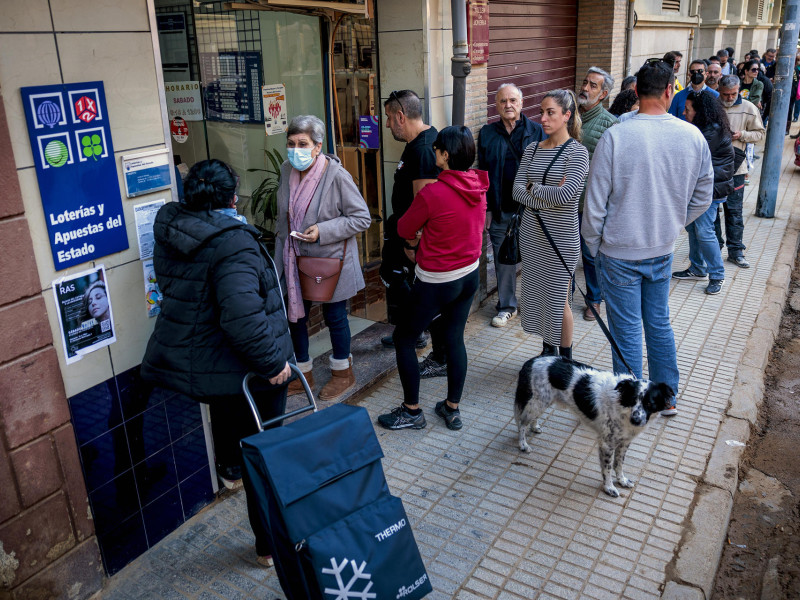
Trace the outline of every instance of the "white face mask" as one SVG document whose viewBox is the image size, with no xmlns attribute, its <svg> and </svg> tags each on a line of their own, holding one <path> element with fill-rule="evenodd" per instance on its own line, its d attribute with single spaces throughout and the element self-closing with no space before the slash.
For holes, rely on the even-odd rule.
<svg viewBox="0 0 800 600">
<path fill-rule="evenodd" d="M 312 149 L 308 148 L 289 148 L 287 150 L 288 160 L 293 167 L 299 171 L 304 171 L 310 167 L 314 159 L 312 155 Z"/>
</svg>

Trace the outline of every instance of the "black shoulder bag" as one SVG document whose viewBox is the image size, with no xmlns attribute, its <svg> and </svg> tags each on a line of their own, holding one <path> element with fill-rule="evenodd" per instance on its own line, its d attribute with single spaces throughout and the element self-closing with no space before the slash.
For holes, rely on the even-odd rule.
<svg viewBox="0 0 800 600">
<path fill-rule="evenodd" d="M 499 249 L 498 256 L 499 263 L 505 265 L 515 265 L 521 263 L 521 255 L 519 245 L 519 230 L 525 205 L 520 204 L 516 212 L 512 216 L 504 238 Z M 571 138 L 561 146 L 543 174 L 542 181 L 544 183 L 551 168 L 558 159 L 566 147 L 571 144 L 573 138 Z M 541 142 L 538 142 L 531 158 L 532 159 Z"/>
</svg>

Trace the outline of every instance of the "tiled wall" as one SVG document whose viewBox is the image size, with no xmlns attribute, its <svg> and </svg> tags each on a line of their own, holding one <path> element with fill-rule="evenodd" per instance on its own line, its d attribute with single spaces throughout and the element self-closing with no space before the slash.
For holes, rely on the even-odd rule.
<svg viewBox="0 0 800 600">
<path fill-rule="evenodd" d="M 68 398 L 97 535 L 106 571 L 113 574 L 157 542 L 214 498 L 199 404 L 185 396 L 157 388 L 153 390 L 143 383 L 136 367 Z"/>
</svg>

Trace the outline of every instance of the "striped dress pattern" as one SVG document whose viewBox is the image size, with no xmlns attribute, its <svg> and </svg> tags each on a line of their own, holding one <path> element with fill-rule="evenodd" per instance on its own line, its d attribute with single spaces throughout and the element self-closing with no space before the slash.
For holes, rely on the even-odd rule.
<svg viewBox="0 0 800 600">
<path fill-rule="evenodd" d="M 558 152 L 558 148 L 549 149 L 537 148 L 538 142 L 530 144 L 524 152 L 513 186 L 513 199 L 529 209 L 524 210 L 520 227 L 519 242 L 522 259 L 521 292 L 521 307 L 522 327 L 525 332 L 540 335 L 547 344 L 560 346 L 564 306 L 569 295 L 571 301 L 570 277 L 543 232 L 531 209 L 538 210 L 546 227 L 573 274 L 580 255 L 580 241 L 578 223 L 578 202 L 584 187 L 589 168 L 589 151 L 581 144 L 571 139 L 564 143 L 569 145 L 552 165 L 547 175 L 547 181 L 542 181 L 545 172 Z M 530 193 L 526 189 L 529 182 L 533 185 Z M 559 186 L 563 178 L 564 184 Z"/>
</svg>

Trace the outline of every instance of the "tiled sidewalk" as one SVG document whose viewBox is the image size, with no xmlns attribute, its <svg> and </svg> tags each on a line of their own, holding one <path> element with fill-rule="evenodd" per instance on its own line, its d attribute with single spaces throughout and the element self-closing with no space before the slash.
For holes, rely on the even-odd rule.
<svg viewBox="0 0 800 600">
<path fill-rule="evenodd" d="M 517 318 L 505 329 L 489 328 L 492 301 L 469 319 L 466 335 L 470 365 L 462 408 L 464 427 L 460 432 L 449 432 L 431 409 L 445 395 L 445 378 L 422 381 L 421 397 L 429 424 L 425 430 L 393 432 L 376 429 L 386 457 L 383 463 L 392 492 L 402 497 L 435 590 L 430 599 L 659 598 L 672 559 L 732 391 L 736 370 L 751 330 L 797 193 L 799 180 L 788 140 L 785 147 L 777 218 L 766 220 L 753 216 L 759 177 L 747 188 L 745 242 L 752 267 L 744 271 L 726 261 L 726 282 L 721 295 L 706 296 L 703 282 L 673 282 L 670 299 L 682 384 L 677 418 L 656 418 L 629 448 L 625 471 L 638 483 L 615 500 L 602 493 L 595 436 L 571 412 L 555 408 L 545 413 L 544 433 L 528 437 L 534 451 L 526 455 L 517 451 L 512 399 L 521 363 L 541 351 L 541 339 L 524 334 Z M 237 493 L 204 511 L 111 580 L 103 599 L 160 598 L 281 598 L 274 570 L 257 568 L 242 493 Z M 581 304 L 575 302 L 575 359 L 603 368 L 611 367 L 610 349 L 598 326 L 581 320 Z M 400 384 L 395 374 L 359 402 L 373 417 L 394 407 L 403 399 Z M 687 266 L 688 242 L 683 235 L 676 248 L 674 270 Z"/>
</svg>

